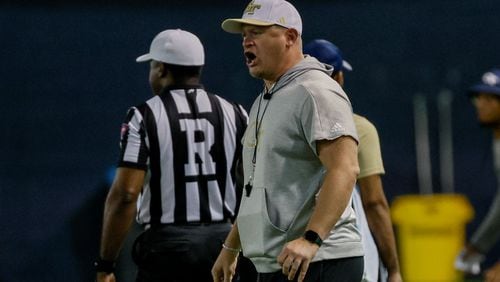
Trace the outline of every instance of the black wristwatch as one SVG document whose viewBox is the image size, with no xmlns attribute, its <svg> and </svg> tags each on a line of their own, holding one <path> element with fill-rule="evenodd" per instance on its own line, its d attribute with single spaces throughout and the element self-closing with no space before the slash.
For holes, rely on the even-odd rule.
<svg viewBox="0 0 500 282">
<path fill-rule="evenodd" d="M 311 230 L 308 230 L 304 232 L 303 238 L 306 240 L 314 244 L 316 244 L 320 247 L 323 241 L 321 238 L 315 231 Z"/>
<path fill-rule="evenodd" d="M 104 272 L 110 274 L 108 273 L 112 273 L 115 271 L 116 263 L 115 261 L 104 260 L 99 257 L 94 261 L 93 265 L 96 272 Z"/>
</svg>

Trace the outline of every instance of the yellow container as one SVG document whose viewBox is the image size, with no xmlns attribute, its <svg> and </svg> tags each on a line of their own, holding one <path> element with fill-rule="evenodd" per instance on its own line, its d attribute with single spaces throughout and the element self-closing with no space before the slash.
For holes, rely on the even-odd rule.
<svg viewBox="0 0 500 282">
<path fill-rule="evenodd" d="M 465 231 L 466 223 L 472 219 L 474 212 L 470 203 L 465 196 L 457 194 L 434 194 L 430 195 L 408 195 L 397 197 L 393 202 L 391 208 L 392 219 L 396 229 L 402 273 L 404 281 L 430 281 L 441 281 L 446 282 L 463 281 L 463 274 L 454 269 L 454 260 L 465 243 Z"/>
</svg>

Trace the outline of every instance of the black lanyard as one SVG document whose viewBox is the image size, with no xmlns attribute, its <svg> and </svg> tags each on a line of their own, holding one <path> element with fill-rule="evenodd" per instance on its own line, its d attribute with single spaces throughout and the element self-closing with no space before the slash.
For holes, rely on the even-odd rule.
<svg viewBox="0 0 500 282">
<path fill-rule="evenodd" d="M 258 136 L 260 128 L 261 128 L 263 119 L 271 99 L 272 95 L 272 94 L 267 91 L 266 92 L 266 93 L 260 96 L 257 113 L 256 115 L 255 122 L 255 144 L 253 152 L 252 161 L 252 172 L 245 187 L 246 192 L 246 196 L 249 197 L 251 193 L 251 191 L 253 187 L 253 177 L 255 173 L 256 161 L 256 157 L 259 140 Z M 260 116 L 260 121 L 259 118 L 262 101 L 263 99 L 267 100 L 267 102 L 263 109 L 262 116 Z"/>
</svg>

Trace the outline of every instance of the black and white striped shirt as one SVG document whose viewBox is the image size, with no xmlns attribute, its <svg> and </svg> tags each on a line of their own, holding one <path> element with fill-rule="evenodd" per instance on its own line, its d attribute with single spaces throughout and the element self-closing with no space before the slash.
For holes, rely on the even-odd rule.
<svg viewBox="0 0 500 282">
<path fill-rule="evenodd" d="M 235 175 L 236 163 L 241 154 L 241 139 L 247 123 L 247 114 L 241 106 L 229 102 L 219 96 L 207 93 L 200 85 L 195 87 L 171 87 L 140 105 L 129 110 L 121 132 L 121 152 L 119 166 L 142 169 L 147 172 L 143 189 L 137 203 L 137 221 L 141 224 L 181 224 L 189 222 L 207 222 L 221 221 L 234 217 L 239 199 L 235 186 Z"/>
</svg>

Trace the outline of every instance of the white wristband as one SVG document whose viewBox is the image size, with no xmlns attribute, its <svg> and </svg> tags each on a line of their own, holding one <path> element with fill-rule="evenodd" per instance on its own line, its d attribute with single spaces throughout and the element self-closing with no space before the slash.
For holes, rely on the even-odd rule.
<svg viewBox="0 0 500 282">
<path fill-rule="evenodd" d="M 222 245 L 223 249 L 227 250 L 236 254 L 240 252 L 241 250 L 242 249 L 237 249 L 229 247 L 223 243 Z"/>
</svg>

